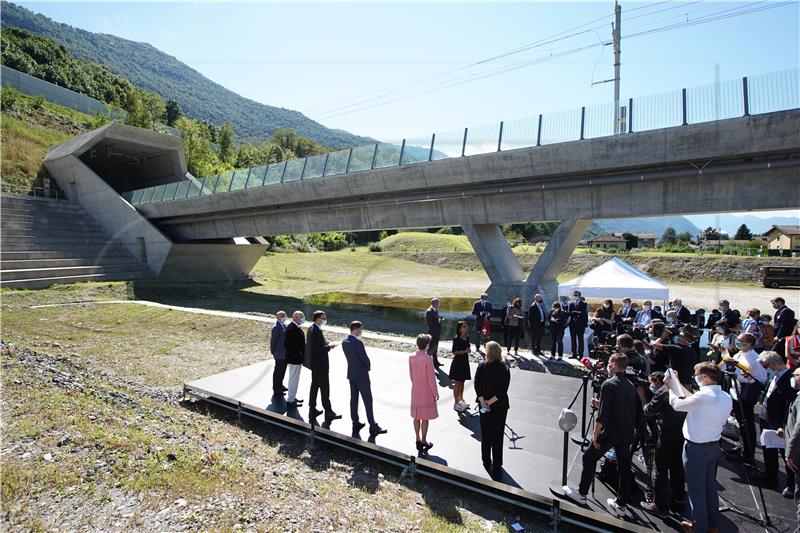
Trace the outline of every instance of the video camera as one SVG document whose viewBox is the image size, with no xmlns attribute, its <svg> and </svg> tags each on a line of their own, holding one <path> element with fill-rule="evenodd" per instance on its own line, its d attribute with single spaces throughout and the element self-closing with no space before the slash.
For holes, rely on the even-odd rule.
<svg viewBox="0 0 800 533">
<path fill-rule="evenodd" d="M 628 333 L 634 340 L 638 340 L 647 341 L 647 331 L 641 327 L 630 324 L 624 324 L 620 326 L 618 334 Z"/>
<path fill-rule="evenodd" d="M 589 358 L 585 357 L 581 359 L 581 363 L 589 370 L 589 377 L 591 381 L 592 390 L 595 394 L 599 394 L 600 389 L 602 385 L 608 377 L 606 366 L 606 362 L 599 360 L 593 364 Z"/>
</svg>

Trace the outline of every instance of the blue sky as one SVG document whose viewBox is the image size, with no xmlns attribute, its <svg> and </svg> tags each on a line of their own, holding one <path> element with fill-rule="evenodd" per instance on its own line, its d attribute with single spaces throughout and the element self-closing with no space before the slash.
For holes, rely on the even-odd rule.
<svg viewBox="0 0 800 533">
<path fill-rule="evenodd" d="M 551 55 L 609 40 L 614 1 L 591 2 L 399 3 L 347 3 L 83 2 L 19 2 L 28 8 L 77 27 L 149 43 L 184 62 L 211 79 L 247 97 L 271 105 L 296 109 L 328 126 L 387 140 L 445 131 L 613 101 L 612 84 L 592 85 L 592 81 L 613 78 L 611 46 L 602 46 L 540 62 Z M 658 93 L 796 67 L 800 64 L 800 2 L 709 23 L 622 40 L 621 98 Z M 662 26 L 747 7 L 773 5 L 778 2 L 622 2 L 622 36 Z M 390 99 L 385 90 L 437 76 L 449 81 L 526 61 L 533 63 L 517 70 L 414 97 L 414 92 L 399 92 L 405 99 L 355 112 L 337 108 L 360 94 L 374 97 L 383 89 L 385 97 L 367 103 L 372 104 Z M 582 33 L 483 65 L 452 71 L 592 21 L 596 21 L 566 34 Z M 420 92 L 431 86 L 424 84 L 411 87 Z"/>
</svg>

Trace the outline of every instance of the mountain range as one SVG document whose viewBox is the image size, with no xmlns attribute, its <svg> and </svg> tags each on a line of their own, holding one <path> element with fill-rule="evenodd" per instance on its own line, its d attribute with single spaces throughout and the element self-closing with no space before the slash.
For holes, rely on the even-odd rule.
<svg viewBox="0 0 800 533">
<path fill-rule="evenodd" d="M 327 128 L 297 111 L 263 104 L 243 97 L 204 76 L 184 63 L 148 44 L 124 39 L 113 35 L 90 32 L 61 23 L 4 0 L 2 6 L 2 26 L 15 27 L 51 38 L 68 48 L 76 57 L 107 66 L 113 73 L 123 76 L 135 85 L 157 93 L 166 100 L 173 98 L 188 117 L 219 125 L 225 122 L 232 123 L 238 141 L 259 142 L 268 139 L 276 129 L 283 127 L 292 128 L 297 134 L 329 147 L 338 148 L 367 144 L 375 141 L 342 130 Z"/>
<path fill-rule="evenodd" d="M 718 228 L 730 236 L 734 236 L 741 224 L 746 224 L 753 234 L 761 234 L 767 231 L 774 225 L 800 225 L 800 214 L 797 216 L 787 216 L 764 218 L 751 215 L 713 214 L 705 215 L 693 215 L 688 218 L 695 224 L 703 228 L 711 227 Z"/>
<path fill-rule="evenodd" d="M 607 233 L 621 232 L 640 233 L 655 233 L 656 239 L 660 239 L 665 229 L 672 226 L 678 234 L 687 231 L 694 237 L 702 230 L 685 217 L 681 216 L 664 216 L 662 217 L 649 217 L 614 219 L 606 219 L 593 221 L 595 224 L 603 229 Z"/>
</svg>

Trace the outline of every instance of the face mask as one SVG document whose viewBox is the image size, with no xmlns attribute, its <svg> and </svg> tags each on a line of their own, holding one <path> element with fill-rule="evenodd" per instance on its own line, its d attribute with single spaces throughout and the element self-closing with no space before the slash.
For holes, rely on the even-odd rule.
<svg viewBox="0 0 800 533">
<path fill-rule="evenodd" d="M 541 304 L 543 301 L 543 299 L 539 298 L 540 299 L 536 299 L 536 302 Z"/>
<path fill-rule="evenodd" d="M 607 372 L 608 376 L 613 376 L 614 374 L 614 372 L 611 366 L 608 366 L 607 368 Z"/>
<path fill-rule="evenodd" d="M 719 333 L 724 334 L 725 332 L 724 328 L 716 328 L 716 331 Z"/>
<path fill-rule="evenodd" d="M 327 324 L 327 320 L 323 319 L 323 321 L 322 319 L 319 325 L 321 326 L 325 326 Z"/>
<path fill-rule="evenodd" d="M 768 377 L 772 377 L 777 373 L 775 370 L 771 369 L 766 369 Z"/>
<path fill-rule="evenodd" d="M 645 305 L 644 308 L 645 311 L 649 311 L 651 310 L 651 306 L 647 305 Z"/>
<path fill-rule="evenodd" d="M 648 337 L 650 341 L 654 341 L 656 338 L 651 332 L 649 335 L 648 333 Z"/>
<path fill-rule="evenodd" d="M 667 317 L 667 322 L 668 324 L 672 324 L 674 321 L 675 320 L 671 317 Z"/>
<path fill-rule="evenodd" d="M 793 376 L 790 380 L 791 387 L 797 389 L 797 383 L 795 377 Z"/>
<path fill-rule="evenodd" d="M 354 333 L 353 335 L 358 338 L 361 338 L 362 334 L 362 333 L 360 330 L 358 333 Z"/>
<path fill-rule="evenodd" d="M 305 318 L 301 318 L 299 321 L 299 325 L 302 325 L 306 323 Z"/>
<path fill-rule="evenodd" d="M 745 344 L 744 343 L 740 341 L 736 341 L 735 344 L 735 348 L 736 346 L 737 350 L 743 350 L 745 346 Z"/>
<path fill-rule="evenodd" d="M 694 376 L 694 380 L 698 387 L 702 387 L 703 385 L 701 381 L 699 376 Z"/>
<path fill-rule="evenodd" d="M 651 393 L 655 394 L 657 393 L 659 389 L 658 388 L 651 385 L 650 387 L 649 385 L 649 391 L 650 389 Z"/>
<path fill-rule="evenodd" d="M 485 298 L 481 298 L 481 300 L 479 300 L 483 303 L 485 303 L 487 300 Z"/>
<path fill-rule="evenodd" d="M 774 303 L 773 305 L 772 303 L 772 307 L 775 309 L 780 309 L 780 305 L 778 303 Z"/>
<path fill-rule="evenodd" d="M 604 308 L 607 309 L 608 309 L 612 306 L 609 304 L 604 304 Z"/>
<path fill-rule="evenodd" d="M 678 344 L 680 339 L 680 337 L 679 335 L 675 335 L 672 340 L 674 344 Z"/>
<path fill-rule="evenodd" d="M 631 306 L 630 305 L 629 303 L 623 303 L 623 308 L 627 309 Z"/>
</svg>

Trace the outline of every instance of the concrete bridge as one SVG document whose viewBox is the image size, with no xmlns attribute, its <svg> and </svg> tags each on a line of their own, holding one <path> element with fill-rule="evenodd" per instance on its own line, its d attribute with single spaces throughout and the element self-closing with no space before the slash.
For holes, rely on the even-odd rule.
<svg viewBox="0 0 800 533">
<path fill-rule="evenodd" d="M 190 246 L 229 244 L 213 252 L 220 273 L 229 278 L 247 272 L 261 254 L 245 252 L 253 247 L 234 247 L 232 238 L 248 238 L 251 244 L 268 235 L 314 232 L 462 226 L 491 280 L 490 297 L 497 302 L 521 294 L 527 301 L 535 291 L 555 296 L 556 278 L 593 219 L 800 208 L 800 109 L 790 110 L 620 135 L 357 171 L 322 177 L 250 187 L 250 170 L 237 191 L 235 174 L 223 191 L 209 194 L 207 184 L 187 174 L 179 142 L 163 135 L 114 124 L 63 143 L 49 153 L 44 163 L 68 195 L 107 226 L 111 225 L 127 247 L 142 255 L 157 276 L 192 278 L 185 266 L 188 257 L 197 259 Z M 500 230 L 500 224 L 533 221 L 561 221 L 559 226 L 536 266 L 526 277 Z M 174 251 L 182 245 L 184 257 Z M 209 248 L 198 255 L 213 253 Z"/>
</svg>

